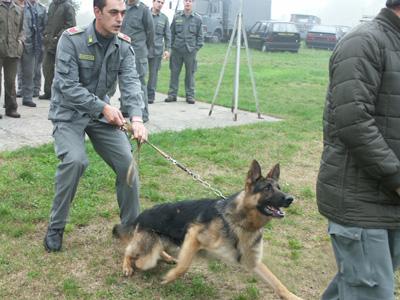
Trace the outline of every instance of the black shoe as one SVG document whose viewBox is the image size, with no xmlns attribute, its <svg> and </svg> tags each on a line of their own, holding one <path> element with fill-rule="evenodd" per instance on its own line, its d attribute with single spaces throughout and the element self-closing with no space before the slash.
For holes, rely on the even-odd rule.
<svg viewBox="0 0 400 300">
<path fill-rule="evenodd" d="M 186 100 L 187 103 L 190 104 L 195 104 L 195 100 L 191 97 L 187 97 Z"/>
<path fill-rule="evenodd" d="M 33 96 L 34 97 L 36 98 L 39 97 L 39 93 L 34 93 Z"/>
<path fill-rule="evenodd" d="M 2 119 L 2 114 L 0 114 L 0 119 Z"/>
<path fill-rule="evenodd" d="M 40 95 L 38 98 L 41 100 L 50 100 L 51 96 L 50 94 L 42 94 L 44 95 Z"/>
<path fill-rule="evenodd" d="M 148 99 L 148 104 L 153 104 L 154 103 L 154 99 Z"/>
<path fill-rule="evenodd" d="M 18 93 L 17 91 L 16 96 L 18 98 L 22 97 L 22 95 L 19 91 Z"/>
<path fill-rule="evenodd" d="M 60 229 L 54 229 L 48 228 L 46 235 L 43 242 L 44 247 L 47 252 L 57 252 L 61 250 L 62 246 L 63 232 L 64 234 L 64 228 Z"/>
<path fill-rule="evenodd" d="M 37 105 L 32 101 L 26 101 L 28 102 L 23 102 L 22 105 L 25 106 L 32 107 L 36 107 Z"/>
<path fill-rule="evenodd" d="M 169 96 L 163 101 L 168 102 L 176 102 L 177 101 L 177 97 L 172 96 Z"/>
<path fill-rule="evenodd" d="M 11 110 L 13 111 L 6 111 L 6 116 L 14 118 L 19 118 L 22 116 L 15 110 Z"/>
</svg>

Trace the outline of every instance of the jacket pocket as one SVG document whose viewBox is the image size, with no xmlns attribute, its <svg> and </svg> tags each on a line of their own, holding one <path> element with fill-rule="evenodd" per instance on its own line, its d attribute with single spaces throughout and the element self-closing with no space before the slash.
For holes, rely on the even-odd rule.
<svg viewBox="0 0 400 300">
<path fill-rule="evenodd" d="M 342 226 L 333 222 L 329 222 L 328 232 L 331 236 L 334 245 L 338 263 L 339 272 L 345 281 L 352 286 L 364 286 L 373 287 L 377 285 L 376 278 L 376 273 L 368 253 L 368 250 L 363 240 L 363 228 Z"/>
<path fill-rule="evenodd" d="M 94 65 L 95 67 L 94 61 L 87 61 L 81 60 L 79 63 L 79 81 L 85 85 L 89 84 L 91 81 L 94 70 Z"/>
</svg>

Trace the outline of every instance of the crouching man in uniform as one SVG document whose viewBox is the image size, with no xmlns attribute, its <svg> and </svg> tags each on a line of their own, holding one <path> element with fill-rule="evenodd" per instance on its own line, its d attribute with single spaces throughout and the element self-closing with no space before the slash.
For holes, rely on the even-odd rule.
<svg viewBox="0 0 400 300">
<path fill-rule="evenodd" d="M 55 72 L 49 116 L 54 125 L 53 133 L 56 154 L 60 160 L 55 177 L 55 194 L 47 232 L 44 241 L 44 247 L 48 252 L 61 251 L 64 228 L 66 224 L 70 205 L 74 197 L 80 179 L 88 164 L 88 159 L 85 150 L 85 133 L 89 137 L 96 151 L 116 173 L 116 194 L 120 210 L 121 224 L 131 224 L 139 212 L 139 187 L 138 178 L 134 178 L 132 185 L 128 185 L 126 178 L 131 160 L 131 146 L 126 134 L 119 129 L 124 125 L 125 120 L 118 108 L 111 106 L 108 94 L 112 91 L 118 76 L 122 101 L 132 123 L 135 138 L 143 143 L 147 138 L 147 131 L 143 124 L 142 117 L 143 94 L 135 65 L 135 55 L 128 37 L 120 33 L 121 26 L 126 9 L 124 0 L 93 0 L 95 18 L 94 22 L 84 29 L 73 27 L 63 33 L 57 48 Z"/>
</svg>

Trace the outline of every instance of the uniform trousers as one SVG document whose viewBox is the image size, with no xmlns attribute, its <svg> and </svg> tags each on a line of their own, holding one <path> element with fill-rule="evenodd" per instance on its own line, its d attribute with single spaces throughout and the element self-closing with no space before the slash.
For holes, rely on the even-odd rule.
<svg viewBox="0 0 400 300">
<path fill-rule="evenodd" d="M 139 76 L 139 79 L 141 83 L 141 88 L 143 92 L 143 98 L 144 106 L 142 109 L 142 113 L 143 121 L 148 121 L 149 117 L 148 100 L 147 91 L 146 78 L 148 70 L 148 61 L 147 57 L 145 58 L 140 58 L 136 57 L 136 70 Z"/>
<path fill-rule="evenodd" d="M 155 94 L 157 86 L 158 77 L 158 73 L 161 67 L 162 55 L 158 56 L 152 57 L 148 59 L 149 69 L 149 75 L 147 85 L 147 91 L 148 99 L 154 101 L 155 97 Z"/>
<path fill-rule="evenodd" d="M 170 65 L 169 63 L 171 73 L 169 89 L 168 95 L 172 97 L 177 97 L 179 85 L 179 78 L 180 74 L 183 64 L 185 65 L 185 87 L 186 97 L 195 98 L 195 80 L 194 75 L 197 69 L 197 61 L 196 59 L 197 51 L 195 50 L 191 52 L 187 51 L 187 49 L 172 49 L 171 54 L 170 61 Z"/>
<path fill-rule="evenodd" d="M 400 262 L 400 229 L 369 229 L 354 227 L 343 226 L 330 221 L 328 231 L 330 235 L 337 264 L 338 272 L 325 291 L 322 296 L 321 300 L 394 300 L 394 273 Z"/>
<path fill-rule="evenodd" d="M 116 196 L 120 211 L 121 224 L 127 225 L 132 223 L 139 213 L 139 178 L 135 175 L 131 184 L 127 184 L 127 173 L 132 160 L 131 145 L 126 134 L 114 126 L 100 122 L 81 119 L 71 122 L 58 122 L 54 123 L 53 135 L 55 142 L 55 152 L 60 161 L 56 171 L 55 182 L 55 195 L 51 211 L 50 218 L 49 227 L 53 229 L 60 229 L 65 227 L 67 220 L 71 203 L 75 195 L 79 181 L 88 165 L 88 160 L 85 148 L 85 133 L 87 134 L 92 143 L 95 150 L 101 157 L 113 170 L 116 174 Z"/>
</svg>

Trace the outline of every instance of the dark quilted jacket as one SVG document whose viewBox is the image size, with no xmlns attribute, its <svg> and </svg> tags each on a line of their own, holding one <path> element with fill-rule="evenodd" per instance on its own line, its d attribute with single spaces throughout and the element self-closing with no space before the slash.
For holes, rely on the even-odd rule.
<svg viewBox="0 0 400 300">
<path fill-rule="evenodd" d="M 342 39 L 334 51 L 330 61 L 330 83 L 328 89 L 323 119 L 324 135 L 324 145 L 317 185 L 317 202 L 320 213 L 329 219 L 339 224 L 369 228 L 400 228 L 400 198 L 395 191 L 400 185 L 400 19 L 391 10 L 384 8 L 373 21 L 359 26 Z"/>
</svg>

